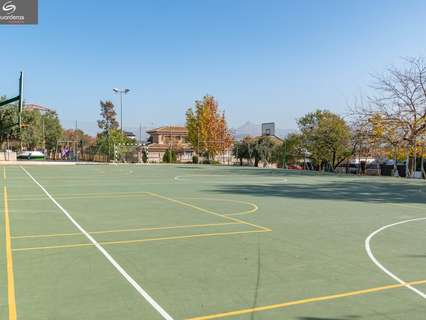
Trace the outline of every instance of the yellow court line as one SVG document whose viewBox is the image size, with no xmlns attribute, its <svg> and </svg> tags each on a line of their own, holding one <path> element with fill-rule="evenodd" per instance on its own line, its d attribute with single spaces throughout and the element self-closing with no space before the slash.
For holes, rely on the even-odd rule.
<svg viewBox="0 0 426 320">
<path fill-rule="evenodd" d="M 123 198 L 134 197 L 132 196 L 150 195 L 146 192 L 116 192 L 112 193 L 93 193 L 79 194 L 59 195 L 54 198 L 58 200 L 81 199 L 86 199 Z M 249 214 L 254 213 L 259 209 L 257 205 L 253 203 L 246 201 L 230 199 L 216 198 L 192 197 L 180 197 L 180 199 L 193 199 L 213 201 L 222 201 L 247 205 L 252 207 L 251 209 L 238 212 L 225 213 L 222 215 L 229 216 L 236 216 Z M 42 198 L 38 197 L 28 198 L 10 198 L 9 201 L 40 201 L 49 200 L 49 198 L 45 197 Z"/>
<path fill-rule="evenodd" d="M 254 227 L 254 228 L 266 231 L 272 231 L 272 230 L 266 227 L 265 227 L 250 223 L 246 221 L 229 216 L 218 213 L 195 205 L 172 198 L 161 195 L 157 193 L 147 192 L 147 194 L 151 195 L 158 198 L 172 202 L 180 204 L 197 210 L 203 212 L 227 219 L 236 222 Z"/>
<path fill-rule="evenodd" d="M 148 231 L 164 230 L 175 229 L 193 228 L 202 227 L 218 226 L 231 225 L 236 225 L 241 223 L 231 222 L 222 222 L 224 223 L 200 224 L 186 225 L 170 226 L 142 228 L 120 229 L 105 230 L 99 231 L 89 231 L 88 234 L 98 234 L 119 233 L 125 232 Z M 68 236 L 83 236 L 83 233 L 60 233 L 56 234 L 46 234 L 32 235 L 12 236 L 12 239 L 39 238 L 59 237 Z"/>
<path fill-rule="evenodd" d="M 14 279 L 13 260 L 11 240 L 10 223 L 9 215 L 8 198 L 6 182 L 7 180 L 5 166 L 3 172 L 4 184 L 4 209 L 5 231 L 5 237 L 7 265 L 7 279 L 8 287 L 7 285 L 8 299 L 8 304 L 9 320 L 16 320 L 16 307 L 15 290 Z"/>
<path fill-rule="evenodd" d="M 226 213 L 222 215 L 229 216 L 244 215 L 256 212 L 259 209 L 257 205 L 253 203 L 246 201 L 232 199 L 218 198 L 198 197 L 178 197 L 178 199 L 192 199 L 197 200 L 218 201 L 222 201 L 234 203 L 244 204 L 252 207 L 252 209 L 239 212 L 227 213 Z"/>
<path fill-rule="evenodd" d="M 270 305 L 227 312 L 196 317 L 188 318 L 185 320 L 205 320 L 216 319 L 235 316 L 239 316 L 245 314 L 251 314 L 256 312 L 274 310 L 272 309 L 284 308 L 292 306 L 305 304 L 324 301 L 333 300 L 354 296 L 363 295 L 375 292 L 379 292 L 387 290 L 401 288 L 407 285 L 417 285 L 426 284 L 426 280 L 417 281 L 409 282 L 402 284 L 397 284 L 384 286 L 366 289 L 353 291 L 337 294 L 304 299 Z"/>
<path fill-rule="evenodd" d="M 230 232 L 214 233 L 196 234 L 180 236 L 162 237 L 131 240 L 113 241 L 99 242 L 99 244 L 104 245 L 130 244 L 148 242 L 170 240 L 186 239 L 193 238 L 210 237 L 243 234 L 253 233 L 268 232 L 268 230 L 251 230 L 247 231 L 238 231 Z M 22 251 L 45 250 L 50 249 L 73 248 L 95 246 L 91 243 L 82 243 L 84 244 L 61 245 L 55 246 L 36 247 L 20 248 L 16 248 L 12 250 L 18 252 Z"/>
</svg>

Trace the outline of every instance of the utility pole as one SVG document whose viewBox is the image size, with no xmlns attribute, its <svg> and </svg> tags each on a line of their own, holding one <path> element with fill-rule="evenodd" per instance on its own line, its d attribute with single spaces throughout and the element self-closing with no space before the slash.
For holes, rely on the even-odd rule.
<svg viewBox="0 0 426 320">
<path fill-rule="evenodd" d="M 127 94 L 130 90 L 126 88 L 127 89 L 123 89 L 113 88 L 113 92 L 117 94 L 120 94 L 120 127 L 122 133 L 123 131 L 123 94 Z"/>
<path fill-rule="evenodd" d="M 123 132 L 123 126 L 122 122 L 123 118 L 122 109 L 122 93 L 120 93 L 120 124 L 121 132 Z"/>
</svg>

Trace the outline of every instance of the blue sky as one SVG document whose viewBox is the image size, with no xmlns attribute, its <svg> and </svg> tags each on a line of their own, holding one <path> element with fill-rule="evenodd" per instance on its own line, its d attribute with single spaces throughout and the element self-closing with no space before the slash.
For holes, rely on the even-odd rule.
<svg viewBox="0 0 426 320">
<path fill-rule="evenodd" d="M 0 51 L 1 68 L 0 94 L 15 95 L 19 70 L 26 72 L 26 101 L 55 108 L 66 126 L 77 120 L 84 126 L 94 125 L 99 115 L 99 99 L 108 99 L 118 103 L 118 97 L 113 95 L 112 87 L 126 87 L 132 90 L 125 99 L 124 126 L 172 124 L 183 124 L 185 110 L 206 93 L 215 96 L 226 113 L 230 125 L 236 127 L 248 120 L 254 122 L 275 121 L 280 128 L 296 128 L 295 119 L 320 106 L 343 114 L 355 96 L 368 93 L 372 73 L 382 72 L 388 65 L 401 63 L 401 56 L 426 56 L 426 40 L 425 23 L 426 1 L 422 0 L 293 1 L 207 0 L 151 1 L 39 0 L 39 24 L 35 26 L 0 26 L 0 40 L 10 45 Z"/>
</svg>

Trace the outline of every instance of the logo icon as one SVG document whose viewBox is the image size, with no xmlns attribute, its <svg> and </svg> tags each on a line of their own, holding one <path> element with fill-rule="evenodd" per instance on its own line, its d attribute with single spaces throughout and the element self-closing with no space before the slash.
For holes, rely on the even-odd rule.
<svg viewBox="0 0 426 320">
<path fill-rule="evenodd" d="M 16 5 L 13 4 L 13 1 L 8 1 L 6 2 L 5 2 L 2 8 L 2 10 L 6 12 L 9 15 L 13 14 L 16 10 Z"/>
</svg>

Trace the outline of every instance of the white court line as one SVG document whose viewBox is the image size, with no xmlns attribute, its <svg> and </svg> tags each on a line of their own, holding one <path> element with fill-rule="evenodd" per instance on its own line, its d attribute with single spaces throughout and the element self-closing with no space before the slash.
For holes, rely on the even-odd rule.
<svg viewBox="0 0 426 320">
<path fill-rule="evenodd" d="M 118 271 L 136 290 L 154 309 L 160 313 L 163 318 L 167 320 L 173 320 L 173 318 L 151 297 L 119 264 L 83 227 L 59 204 L 39 182 L 24 168 L 20 166 L 21 169 L 39 186 L 48 197 L 64 214 L 81 233 L 85 235 L 88 240 L 93 244 Z"/>
<path fill-rule="evenodd" d="M 411 222 L 417 221 L 426 220 L 426 216 L 425 218 L 419 218 L 406 220 L 387 225 L 380 228 L 376 230 L 367 237 L 365 241 L 365 249 L 369 257 L 377 267 L 378 267 L 389 276 L 404 286 L 408 289 L 411 290 L 422 297 L 422 298 L 426 299 L 426 294 L 407 283 L 386 268 L 379 262 L 371 251 L 370 242 L 373 237 L 379 233 L 389 228 L 399 225 Z"/>
</svg>

